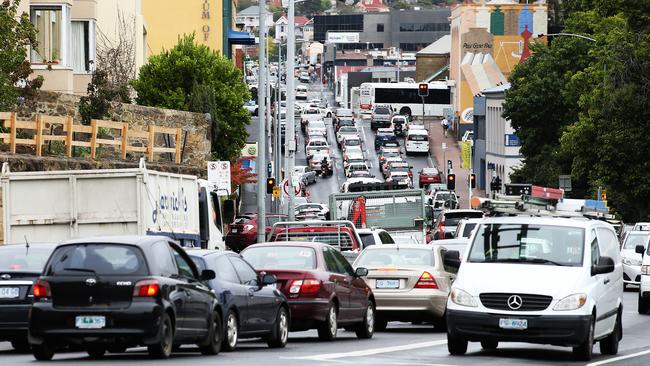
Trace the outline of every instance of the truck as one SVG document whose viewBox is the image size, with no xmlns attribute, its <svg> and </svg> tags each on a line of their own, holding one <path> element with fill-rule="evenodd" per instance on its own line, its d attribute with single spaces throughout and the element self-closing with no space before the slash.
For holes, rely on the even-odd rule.
<svg viewBox="0 0 650 366">
<path fill-rule="evenodd" d="M 215 191 L 207 181 L 199 179 L 195 176 L 160 172 L 147 169 L 142 159 L 138 168 L 25 172 L 10 172 L 8 164 L 3 164 L 0 178 L 3 198 L 3 243 L 34 242 L 58 242 L 76 237 L 114 235 L 163 235 L 178 241 L 181 245 L 215 249 L 225 249 L 223 230 L 222 192 Z M 224 206 L 233 207 L 232 202 L 224 201 Z"/>
<path fill-rule="evenodd" d="M 377 184 L 365 184 L 370 190 L 345 193 L 334 193 L 329 196 L 330 219 L 335 220 L 349 220 L 358 228 L 369 228 L 376 227 L 385 229 L 397 242 L 426 244 L 426 231 L 425 202 L 424 189 L 388 189 L 384 190 L 381 188 L 391 188 L 390 184 L 379 183 Z"/>
</svg>

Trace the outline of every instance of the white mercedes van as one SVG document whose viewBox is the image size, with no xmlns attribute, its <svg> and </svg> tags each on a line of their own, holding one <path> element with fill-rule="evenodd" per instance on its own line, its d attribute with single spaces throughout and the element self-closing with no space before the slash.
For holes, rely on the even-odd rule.
<svg viewBox="0 0 650 366">
<path fill-rule="evenodd" d="M 499 342 L 523 342 L 573 347 L 574 358 L 581 360 L 591 360 L 594 342 L 599 341 L 601 354 L 616 354 L 622 334 L 622 320 L 623 272 L 616 233 L 610 224 L 597 220 L 539 217 L 495 217 L 482 220 L 472 234 L 469 249 L 461 260 L 457 251 L 446 252 L 444 260 L 446 266 L 460 267 L 451 291 L 447 306 L 448 348 L 451 355 L 460 355 L 466 352 L 469 341 L 480 342 L 484 349 L 496 349 Z"/>
</svg>

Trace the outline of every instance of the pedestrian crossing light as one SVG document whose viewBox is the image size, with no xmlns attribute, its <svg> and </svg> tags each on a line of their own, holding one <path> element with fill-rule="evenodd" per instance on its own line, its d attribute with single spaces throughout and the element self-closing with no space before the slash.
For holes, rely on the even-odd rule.
<svg viewBox="0 0 650 366">
<path fill-rule="evenodd" d="M 271 194 L 273 193 L 273 189 L 275 186 L 275 182 L 276 184 L 275 178 L 268 178 L 266 188 L 267 194 Z"/>
<path fill-rule="evenodd" d="M 428 90 L 428 84 L 426 83 L 421 83 L 419 84 L 418 95 L 421 97 L 427 97 L 429 93 Z"/>
<path fill-rule="evenodd" d="M 472 189 L 476 188 L 476 175 L 474 174 L 470 174 L 470 188 Z"/>
<path fill-rule="evenodd" d="M 455 190 L 455 185 L 456 183 L 455 178 L 455 174 L 449 174 L 447 178 L 447 189 L 451 191 L 451 190 Z"/>
</svg>

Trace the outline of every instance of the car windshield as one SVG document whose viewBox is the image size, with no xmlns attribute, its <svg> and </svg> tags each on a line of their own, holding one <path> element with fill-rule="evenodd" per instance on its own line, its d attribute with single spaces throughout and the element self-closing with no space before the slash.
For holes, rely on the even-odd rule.
<svg viewBox="0 0 650 366">
<path fill-rule="evenodd" d="M 347 146 L 359 146 L 360 144 L 360 140 L 356 139 L 345 139 L 344 144 Z"/>
<path fill-rule="evenodd" d="M 445 214 L 444 221 L 445 226 L 453 226 L 457 225 L 462 219 L 473 218 L 483 218 L 483 213 L 478 211 L 474 212 L 466 211 L 468 212 L 449 212 Z M 456 200 L 453 197 L 452 200 Z"/>
<path fill-rule="evenodd" d="M 242 253 L 242 257 L 252 265 L 255 269 L 316 269 L 316 254 L 313 248 L 297 246 L 273 246 L 271 247 L 256 247 L 247 249 Z"/>
<path fill-rule="evenodd" d="M 584 228 L 546 225 L 513 224 L 482 224 L 477 230 L 469 255 L 468 261 L 480 263 L 491 262 L 544 264 L 566 266 L 581 266 L 583 261 L 584 241 Z"/>
<path fill-rule="evenodd" d="M 435 195 L 435 200 L 445 200 L 443 201 L 450 200 L 456 200 L 456 196 L 454 194 L 450 193 L 439 193 Z"/>
<path fill-rule="evenodd" d="M 647 234 L 632 234 L 628 235 L 624 243 L 623 249 L 635 249 L 637 245 L 642 245 L 645 247 L 647 246 L 648 240 L 650 236 L 650 232 Z"/>
<path fill-rule="evenodd" d="M 97 275 L 143 275 L 147 273 L 146 265 L 142 254 L 139 248 L 127 245 L 113 244 L 85 244 L 69 245 L 57 248 L 52 256 L 52 259 L 47 270 L 48 275 L 69 274 L 78 274 L 81 272 L 93 273 Z"/>
<path fill-rule="evenodd" d="M 407 166 L 392 166 L 391 168 L 391 172 L 404 172 L 408 173 L 409 171 L 409 167 Z"/>
<path fill-rule="evenodd" d="M 41 272 L 46 262 L 54 248 L 50 247 L 38 247 L 38 244 L 33 244 L 28 247 L 24 245 L 14 245 L 0 246 L 0 271 L 18 271 Z"/>
<path fill-rule="evenodd" d="M 397 267 L 424 266 L 433 266 L 433 251 L 429 249 L 400 248 L 396 247 L 387 248 L 383 247 L 377 247 L 377 249 L 363 251 L 355 263 L 357 267 L 375 268 L 380 267 Z"/>
</svg>

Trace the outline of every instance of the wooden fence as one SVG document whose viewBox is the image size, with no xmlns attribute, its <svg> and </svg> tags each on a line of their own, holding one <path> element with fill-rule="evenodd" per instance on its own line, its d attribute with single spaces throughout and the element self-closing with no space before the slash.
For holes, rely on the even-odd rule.
<svg viewBox="0 0 650 366">
<path fill-rule="evenodd" d="M 174 153 L 174 160 L 177 164 L 181 163 L 181 128 L 172 128 L 149 125 L 146 131 L 129 128 L 129 123 L 100 120 L 92 120 L 90 126 L 74 124 L 72 117 L 56 117 L 37 114 L 33 121 L 26 121 L 18 120 L 15 112 L 0 112 L 0 121 L 9 132 L 0 134 L 0 140 L 9 145 L 11 154 L 15 154 L 17 145 L 35 146 L 35 156 L 42 156 L 42 150 L 43 144 L 53 141 L 61 141 L 65 143 L 67 157 L 72 157 L 72 150 L 73 146 L 90 148 L 90 158 L 94 160 L 96 155 L 96 150 L 99 146 L 106 145 L 119 147 L 121 159 L 125 160 L 128 152 L 144 152 L 148 161 L 155 161 L 156 153 Z M 98 132 L 100 128 L 119 131 L 119 138 L 108 139 L 98 137 Z M 167 141 L 174 141 L 173 147 L 155 146 L 156 134 L 162 134 L 170 137 Z M 17 138 L 20 131 L 32 131 L 33 138 Z M 130 139 L 137 139 L 142 146 L 132 146 Z M 85 135 L 86 139 L 78 140 L 80 135 Z M 54 131 L 61 131 L 65 134 L 54 134 Z"/>
</svg>

